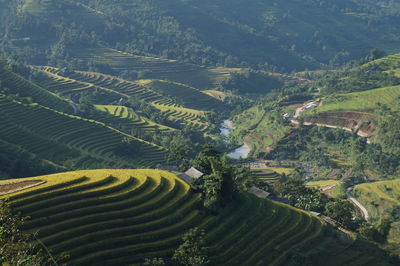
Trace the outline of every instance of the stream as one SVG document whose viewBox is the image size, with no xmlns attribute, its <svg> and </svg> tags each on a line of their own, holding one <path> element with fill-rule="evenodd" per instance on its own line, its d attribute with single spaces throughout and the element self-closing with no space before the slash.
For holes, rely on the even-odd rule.
<svg viewBox="0 0 400 266">
<path fill-rule="evenodd" d="M 251 150 L 250 146 L 245 143 L 244 144 L 228 154 L 228 157 L 234 159 L 247 158 Z M 222 124 L 221 123 L 220 134 L 224 137 L 224 141 L 228 142 L 229 141 L 228 139 L 229 135 L 234 128 L 233 123 L 231 120 L 224 120 Z"/>
</svg>

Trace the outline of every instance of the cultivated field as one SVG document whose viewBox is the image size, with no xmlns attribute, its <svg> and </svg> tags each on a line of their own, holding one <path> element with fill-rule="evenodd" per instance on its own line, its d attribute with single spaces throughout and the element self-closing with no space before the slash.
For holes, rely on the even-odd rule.
<svg viewBox="0 0 400 266">
<path fill-rule="evenodd" d="M 63 164 L 66 160 L 70 160 L 76 164 L 75 167 L 92 168 L 100 162 L 111 167 L 134 166 L 148 166 L 163 162 L 166 153 L 164 149 L 156 145 L 128 135 L 103 123 L 97 121 L 85 119 L 77 116 L 70 115 L 36 104 L 25 104 L 12 100 L 0 95 L 0 137 L 3 141 L 8 142 L 56 163 Z M 135 143 L 137 156 L 135 158 L 117 155 L 117 148 L 121 143 L 123 138 L 127 138 Z"/>
<path fill-rule="evenodd" d="M 120 51 L 114 49 L 98 47 L 98 48 L 81 49 L 74 52 L 73 56 L 85 61 L 92 61 L 99 64 L 103 64 L 111 66 L 115 71 L 135 71 L 139 73 L 143 73 L 144 78 L 166 80 L 184 84 L 200 89 L 207 89 L 214 88 L 217 86 L 233 72 L 241 71 L 239 68 L 222 68 L 224 67 L 206 68 L 191 64 L 183 63 L 174 60 L 164 59 L 152 57 L 140 56 Z"/>
<path fill-rule="evenodd" d="M 199 130 L 204 130 L 207 126 L 204 117 L 207 111 L 214 109 L 218 110 L 223 109 L 224 104 L 194 88 L 186 85 L 171 82 L 155 80 L 150 80 L 128 81 L 104 74 L 91 72 L 74 71 L 69 73 L 63 73 L 61 69 L 50 67 L 35 67 L 45 75 L 45 78 L 40 81 L 40 84 L 52 92 L 68 96 L 87 91 L 96 92 L 94 102 L 100 105 L 117 105 L 121 100 L 128 99 L 135 99 L 144 101 L 167 115 L 168 119 L 183 124 L 189 125 Z"/>
<path fill-rule="evenodd" d="M 56 254 L 65 251 L 71 255 L 68 263 L 76 265 L 102 264 L 107 265 L 140 263 L 147 257 L 170 255 L 177 246 L 183 233 L 190 228 L 197 226 L 206 230 L 206 243 L 213 261 L 217 264 L 232 265 L 255 264 L 284 265 L 291 251 L 312 245 L 327 232 L 326 226 L 318 219 L 306 213 L 287 206 L 260 199 L 248 194 L 243 196 L 216 216 L 205 215 L 199 208 L 200 195 L 191 191 L 189 187 L 174 175 L 165 171 L 153 170 L 88 170 L 36 177 L 31 179 L 47 181 L 43 184 L 9 195 L 14 209 L 32 217 L 23 229 L 32 232 L 39 232 L 38 237 Z"/>
</svg>

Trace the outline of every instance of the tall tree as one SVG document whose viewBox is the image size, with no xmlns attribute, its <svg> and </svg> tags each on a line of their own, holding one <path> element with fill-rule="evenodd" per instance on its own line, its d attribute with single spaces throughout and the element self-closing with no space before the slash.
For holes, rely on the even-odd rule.
<svg viewBox="0 0 400 266">
<path fill-rule="evenodd" d="M 20 231 L 20 229 L 23 224 L 25 219 L 18 215 L 12 213 L 8 203 L 4 200 L 0 200 L 0 265 L 19 265 L 24 266 L 41 265 L 45 265 L 49 264 L 45 257 L 35 244 L 33 235 L 26 234 Z"/>
</svg>

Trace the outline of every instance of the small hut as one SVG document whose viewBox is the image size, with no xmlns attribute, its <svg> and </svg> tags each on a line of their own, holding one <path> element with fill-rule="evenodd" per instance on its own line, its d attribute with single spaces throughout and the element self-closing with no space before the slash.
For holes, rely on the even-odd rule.
<svg viewBox="0 0 400 266">
<path fill-rule="evenodd" d="M 203 173 L 195 168 L 193 167 L 192 167 L 189 169 L 184 173 L 179 176 L 182 179 L 187 183 L 192 185 L 193 181 L 197 180 L 204 176 L 204 173 Z"/>
<path fill-rule="evenodd" d="M 253 186 L 249 188 L 248 191 L 250 193 L 262 198 L 267 198 L 270 194 L 270 193 L 254 186 Z"/>
</svg>

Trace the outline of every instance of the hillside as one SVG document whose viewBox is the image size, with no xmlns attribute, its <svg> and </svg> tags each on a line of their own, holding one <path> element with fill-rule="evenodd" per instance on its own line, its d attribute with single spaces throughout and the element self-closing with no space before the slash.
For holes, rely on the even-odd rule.
<svg viewBox="0 0 400 266">
<path fill-rule="evenodd" d="M 396 112 L 400 111 L 400 106 L 399 102 L 400 96 L 400 79 L 398 79 L 397 73 L 400 67 L 400 58 L 399 54 L 394 54 L 350 69 L 333 75 L 329 75 L 317 82 L 323 87 L 321 88 L 322 98 L 321 105 L 314 109 L 306 111 L 302 114 L 305 122 L 317 123 L 346 128 L 358 131 L 360 135 L 370 137 L 378 134 L 382 119 L 388 116 L 386 109 Z M 379 138 L 374 141 L 380 142 Z"/>
<path fill-rule="evenodd" d="M 55 255 L 66 251 L 70 256 L 66 262 L 76 265 L 101 264 L 106 265 L 142 263 L 148 257 L 168 257 L 177 246 L 183 233 L 194 226 L 204 229 L 206 233 L 206 246 L 214 265 L 241 265 L 245 264 L 297 265 L 298 259 L 317 264 L 321 262 L 322 257 L 316 257 L 315 253 L 322 255 L 326 265 L 391 265 L 384 261 L 379 252 L 372 251 L 368 254 L 361 254 L 360 243 L 356 242 L 339 240 L 330 228 L 315 216 L 283 204 L 257 198 L 249 194 L 241 196 L 217 215 L 209 215 L 202 212 L 199 204 L 200 195 L 195 193 L 184 183 L 173 174 L 157 170 L 92 170 L 72 172 L 14 180 L 0 181 L 3 191 L 7 191 L 6 183 L 23 181 L 20 186 L 31 186 L 22 190 L 6 195 L 11 201 L 13 209 L 31 217 L 24 226 L 24 230 L 34 232 L 39 231 L 38 237 Z M 17 189 L 18 185 L 13 184 L 12 189 Z M 293 256 L 302 252 L 301 257 Z"/>
<path fill-rule="evenodd" d="M 137 55 L 160 57 L 203 65 L 248 66 L 262 66 L 271 69 L 288 71 L 320 68 L 329 64 L 336 65 L 365 55 L 373 48 L 385 49 L 389 51 L 398 51 L 399 30 L 396 26 L 396 17 L 400 8 L 395 1 L 374 1 L 342 0 L 333 2 L 329 1 L 304 1 L 292 0 L 283 2 L 254 0 L 250 1 L 238 0 L 234 2 L 223 0 L 217 2 L 209 0 L 200 2 L 172 0 L 162 1 L 157 0 L 115 1 L 69 0 L 68 1 L 30 0 L 19 1 L 13 0 L 1 5 L 7 11 L 1 18 L 3 42 L 7 51 L 13 51 L 38 64 L 71 62 L 70 58 L 83 59 L 75 55 L 81 48 L 89 46 L 95 49 L 100 44 Z M 29 41 L 22 41 L 26 37 L 30 37 Z M 113 59 L 111 65 L 117 60 Z"/>
<path fill-rule="evenodd" d="M 46 67 L 35 67 L 44 75 L 37 81 L 44 87 L 53 92 L 60 93 L 66 97 L 80 99 L 83 94 L 93 95 L 90 103 L 104 105 L 117 105 L 124 101 L 142 101 L 165 115 L 167 119 L 180 124 L 185 124 L 198 129 L 204 130 L 207 124 L 204 118 L 206 113 L 213 110 L 227 111 L 231 107 L 194 88 L 181 84 L 177 84 L 165 81 L 158 81 L 140 80 L 135 82 L 118 78 L 112 76 L 94 72 L 72 71 L 67 73 L 58 68 Z"/>
<path fill-rule="evenodd" d="M 102 164 L 116 167 L 124 165 L 127 166 L 152 164 L 163 161 L 164 149 L 155 145 L 133 137 L 123 133 L 118 130 L 99 122 L 65 114 L 37 104 L 25 104 L 11 100 L 4 96 L 0 96 L 0 109 L 2 125 L 1 132 L 1 139 L 5 141 L 19 146 L 41 157 L 58 164 L 76 168 L 91 168 L 98 164 Z M 135 143 L 136 155 L 130 158 L 125 156 L 118 155 L 118 146 L 121 145 L 124 138 L 128 138 Z"/>
<path fill-rule="evenodd" d="M 257 104 L 237 115 L 233 119 L 236 128 L 232 135 L 232 139 L 237 143 L 244 141 L 252 146 L 254 156 L 262 157 L 276 147 L 277 143 L 291 134 L 295 125 L 299 124 L 300 119 L 306 125 L 317 125 L 332 128 L 338 128 L 356 132 L 359 136 L 368 137 L 370 142 L 379 144 L 387 151 L 396 152 L 399 146 L 397 142 L 398 136 L 397 121 L 400 108 L 400 80 L 398 74 L 400 66 L 400 54 L 394 54 L 367 62 L 360 60 L 331 72 L 320 74 L 316 80 L 281 89 L 279 94 L 270 94 Z M 315 100 L 319 104 L 314 108 L 306 108 L 307 104 Z M 288 114 L 290 118 L 284 118 L 284 114 Z"/>
<path fill-rule="evenodd" d="M 400 251 L 400 218 L 399 214 L 400 204 L 400 179 L 392 180 L 361 184 L 356 186 L 353 193 L 356 198 L 366 207 L 373 220 L 378 221 L 381 217 L 389 216 L 393 221 L 388 237 L 389 248 L 393 250 L 397 253 Z"/>
</svg>

